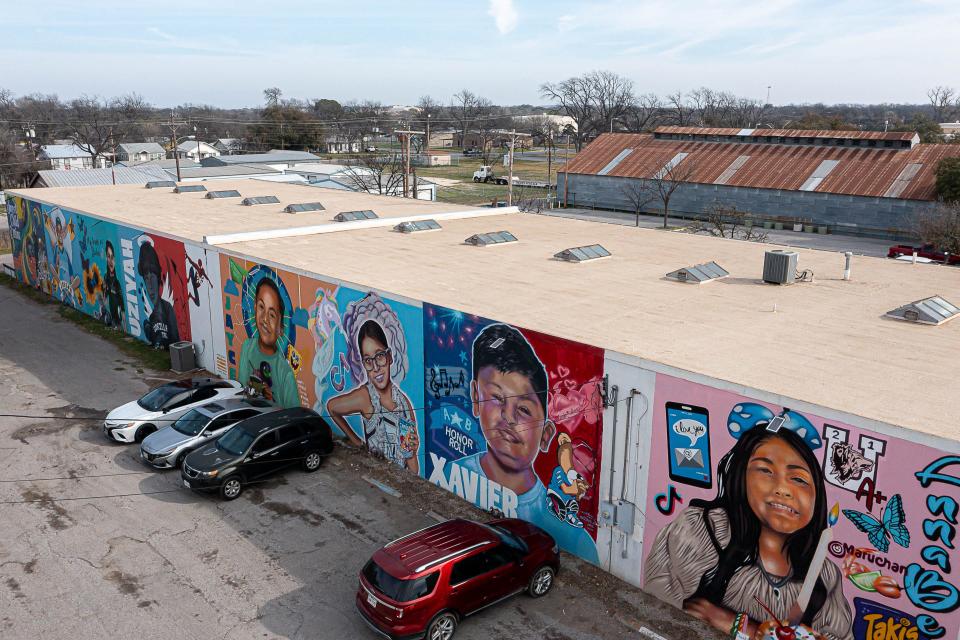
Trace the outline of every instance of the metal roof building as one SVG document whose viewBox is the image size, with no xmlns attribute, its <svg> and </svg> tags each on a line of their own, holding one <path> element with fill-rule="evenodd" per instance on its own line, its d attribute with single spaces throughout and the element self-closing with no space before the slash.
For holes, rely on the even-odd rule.
<svg viewBox="0 0 960 640">
<path fill-rule="evenodd" d="M 157 180 L 170 180 L 170 175 L 163 168 L 149 165 L 136 167 L 118 166 L 110 168 L 59 170 L 40 170 L 32 185 L 36 187 L 84 187 L 106 185 L 135 184 L 142 185 L 147 182 Z"/>
<path fill-rule="evenodd" d="M 940 159 L 960 156 L 959 146 L 920 144 L 916 133 L 891 132 L 772 130 L 676 127 L 660 127 L 652 134 L 603 134 L 572 160 L 558 178 L 558 190 L 569 206 L 585 204 L 616 209 L 632 209 L 623 192 L 623 179 L 649 181 L 662 174 L 690 184 L 677 190 L 675 207 L 679 214 L 699 215 L 717 203 L 756 213 L 758 219 L 810 222 L 850 230 L 883 231 L 911 229 L 910 217 L 935 201 L 935 170 Z M 647 207 L 654 211 L 662 205 L 656 201 Z"/>
<path fill-rule="evenodd" d="M 200 162 L 205 166 L 218 166 L 236 164 L 254 164 L 281 165 L 288 166 L 296 163 L 321 161 L 320 157 L 308 152 L 300 151 L 272 150 L 268 153 L 227 155 L 216 157 L 205 158 Z"/>
</svg>

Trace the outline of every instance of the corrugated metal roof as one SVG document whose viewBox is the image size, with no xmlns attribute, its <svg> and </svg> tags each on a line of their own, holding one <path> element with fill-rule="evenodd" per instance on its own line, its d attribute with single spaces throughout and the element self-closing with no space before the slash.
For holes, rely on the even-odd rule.
<svg viewBox="0 0 960 640">
<path fill-rule="evenodd" d="M 278 152 L 255 154 L 243 154 L 206 158 L 201 161 L 204 166 L 216 166 L 220 164 L 239 164 L 262 163 L 267 164 L 273 162 L 307 161 L 308 162 L 322 160 L 317 156 L 309 152 L 297 151 L 282 151 Z"/>
<path fill-rule="evenodd" d="M 45 145 L 41 147 L 43 153 L 47 158 L 54 159 L 77 158 L 92 157 L 92 154 L 82 149 L 76 145 L 71 144 L 63 145 L 58 145 Z"/>
<path fill-rule="evenodd" d="M 269 166 L 233 165 L 227 166 L 201 166 L 181 167 L 180 174 L 182 178 L 217 177 L 226 176 L 261 175 L 281 174 L 282 172 Z M 166 167 L 167 172 L 176 177 L 176 168 Z"/>
<path fill-rule="evenodd" d="M 910 149 L 789 145 L 762 143 L 656 139 L 650 134 L 615 134 L 601 135 L 566 165 L 569 173 L 596 174 L 626 148 L 633 148 L 632 152 L 606 174 L 612 176 L 649 178 L 680 153 L 691 154 L 683 161 L 695 166 L 689 182 L 715 184 L 723 177 L 726 185 L 756 188 L 798 190 L 825 160 L 834 160 L 838 163 L 815 187 L 814 191 L 873 197 L 883 197 L 909 164 L 921 164 L 920 170 L 901 188 L 898 197 L 904 199 L 935 200 L 935 166 L 944 157 L 960 157 L 960 145 L 934 144 L 919 144 Z M 751 157 L 731 175 L 724 176 L 733 163 L 743 154 Z"/>
<path fill-rule="evenodd" d="M 165 151 L 162 146 L 157 143 L 151 142 L 147 143 L 122 143 L 116 146 L 118 150 L 130 154 L 135 154 L 143 152 L 151 154 L 165 154 Z"/>
<path fill-rule="evenodd" d="M 145 166 L 136 168 L 117 166 L 113 168 L 93 169 L 59 170 L 42 170 L 38 172 L 40 181 L 48 187 L 60 187 L 113 185 L 115 175 L 116 184 L 145 184 L 150 181 L 157 180 L 170 180 L 169 174 L 160 167 Z"/>
<path fill-rule="evenodd" d="M 910 141 L 918 134 L 914 132 L 886 132 L 864 131 L 824 130 L 785 129 L 752 129 L 662 126 L 654 130 L 654 134 L 676 134 L 710 136 L 751 136 L 756 137 L 831 138 L 858 139 L 890 140 Z"/>
</svg>

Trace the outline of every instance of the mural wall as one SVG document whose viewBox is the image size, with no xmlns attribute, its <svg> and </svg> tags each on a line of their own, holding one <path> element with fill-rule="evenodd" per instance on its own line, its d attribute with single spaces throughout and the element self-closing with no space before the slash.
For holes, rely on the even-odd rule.
<svg viewBox="0 0 960 640">
<path fill-rule="evenodd" d="M 422 314 L 419 307 L 381 297 L 377 292 L 361 291 L 224 255 L 219 266 L 223 279 L 223 304 L 228 376 L 254 387 L 280 406 L 309 406 L 328 419 L 335 430 L 356 445 L 363 445 L 392 463 L 421 475 L 424 463 L 423 376 Z"/>
<path fill-rule="evenodd" d="M 424 305 L 428 459 L 425 478 L 486 510 L 495 509 L 506 515 L 532 521 L 551 533 L 564 549 L 597 563 L 596 526 L 602 421 L 601 387 L 604 351 L 437 306 Z"/>
<path fill-rule="evenodd" d="M 864 640 L 957 637 L 960 624 L 958 590 L 951 572 L 957 558 L 954 543 L 958 512 L 957 458 L 911 442 L 870 433 L 849 425 L 761 402 L 659 373 L 656 384 L 644 538 L 644 589 L 728 633 L 739 621 L 750 636 L 758 623 L 772 619 L 758 599 L 776 615 L 827 638 Z"/>
</svg>

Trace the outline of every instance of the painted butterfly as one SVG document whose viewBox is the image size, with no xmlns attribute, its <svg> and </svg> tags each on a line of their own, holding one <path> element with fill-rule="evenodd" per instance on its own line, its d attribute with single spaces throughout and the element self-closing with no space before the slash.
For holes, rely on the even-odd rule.
<svg viewBox="0 0 960 640">
<path fill-rule="evenodd" d="M 897 494 L 890 498 L 882 514 L 882 522 L 871 515 L 848 509 L 843 510 L 844 515 L 862 532 L 866 533 L 872 545 L 880 552 L 887 552 L 889 548 L 889 540 L 891 536 L 895 542 L 905 548 L 909 547 L 910 541 L 910 535 L 905 523 L 905 513 L 903 509 L 901 496 Z"/>
</svg>

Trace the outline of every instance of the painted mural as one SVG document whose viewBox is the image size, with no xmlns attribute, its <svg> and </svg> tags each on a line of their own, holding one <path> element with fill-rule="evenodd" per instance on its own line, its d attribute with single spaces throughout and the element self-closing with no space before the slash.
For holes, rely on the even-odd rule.
<svg viewBox="0 0 960 640">
<path fill-rule="evenodd" d="M 943 458 L 929 448 L 779 406 L 775 406 L 659 373 L 656 384 L 643 567 L 645 590 L 703 620 L 721 631 L 749 638 L 775 638 L 775 617 L 792 627 L 796 637 L 841 640 L 909 639 L 958 637 L 958 590 L 952 578 L 959 478 L 954 475 L 960 457 Z"/>
<path fill-rule="evenodd" d="M 424 477 L 481 508 L 530 521 L 549 531 L 563 548 L 595 563 L 599 559 L 595 541 L 603 407 L 600 392 L 603 364 L 603 351 L 437 306 L 424 305 L 425 356 L 428 427 L 426 441 L 428 458 Z"/>
<path fill-rule="evenodd" d="M 60 301 L 159 348 L 165 348 L 172 342 L 192 339 L 186 284 L 188 266 L 183 243 L 56 207 L 14 197 L 8 200 L 7 208 L 14 248 L 14 267 L 20 280 L 47 293 Z"/>
<path fill-rule="evenodd" d="M 228 376 L 248 385 L 279 406 L 309 406 L 328 419 L 335 431 L 356 446 L 363 446 L 389 462 L 421 475 L 424 463 L 423 430 L 423 332 L 421 308 L 385 298 L 373 291 L 362 291 L 223 255 L 220 264 L 220 274 L 230 274 L 223 282 L 223 302 Z"/>
</svg>

